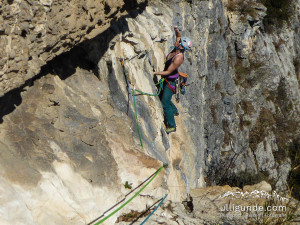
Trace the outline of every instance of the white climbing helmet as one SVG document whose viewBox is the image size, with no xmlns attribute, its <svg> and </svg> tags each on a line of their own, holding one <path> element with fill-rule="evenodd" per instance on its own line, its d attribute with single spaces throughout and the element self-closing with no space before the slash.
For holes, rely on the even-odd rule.
<svg viewBox="0 0 300 225">
<path fill-rule="evenodd" d="M 191 50 L 192 46 L 192 42 L 190 38 L 186 37 L 181 37 L 180 42 L 181 46 L 186 50 Z"/>
</svg>

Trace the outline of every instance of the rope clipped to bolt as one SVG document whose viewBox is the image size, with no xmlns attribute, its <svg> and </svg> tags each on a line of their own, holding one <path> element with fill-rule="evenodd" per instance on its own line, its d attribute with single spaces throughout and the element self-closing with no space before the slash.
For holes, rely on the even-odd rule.
<svg viewBox="0 0 300 225">
<path fill-rule="evenodd" d="M 138 130 L 139 137 L 141 146 L 143 149 L 143 144 L 142 140 L 141 133 L 138 120 L 137 107 L 136 105 L 135 92 L 136 91 L 144 95 L 153 96 L 158 96 L 160 93 L 162 89 L 163 85 L 163 83 L 164 79 L 162 79 L 156 84 L 155 85 L 161 84 L 160 85 L 160 86 L 159 90 L 157 94 L 152 94 L 146 93 L 136 89 L 135 86 L 132 90 L 132 93 L 134 105 L 135 114 L 136 122 Z"/>
<path fill-rule="evenodd" d="M 124 61 L 125 60 L 121 59 L 121 64 L 123 68 L 124 74 L 126 81 L 128 91 L 129 91 L 130 88 L 128 88 L 131 85 L 133 86 L 131 93 L 133 98 L 134 107 L 135 113 L 135 117 L 138 131 L 140 143 L 143 150 L 143 145 L 141 132 L 138 120 L 138 116 L 136 102 L 136 98 L 134 97 L 138 96 L 134 93 L 137 92 L 141 94 L 139 95 L 155 96 L 159 96 L 163 88 L 163 86 L 164 78 L 160 79 L 160 81 L 159 82 L 155 84 L 155 86 L 159 85 L 159 89 L 157 93 L 155 94 L 147 93 L 139 90 L 135 88 L 135 86 L 131 84 L 129 83 L 127 75 L 125 69 Z"/>
</svg>

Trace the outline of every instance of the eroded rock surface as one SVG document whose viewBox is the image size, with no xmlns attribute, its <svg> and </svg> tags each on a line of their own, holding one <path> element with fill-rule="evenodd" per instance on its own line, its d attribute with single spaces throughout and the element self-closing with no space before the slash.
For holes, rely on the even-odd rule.
<svg viewBox="0 0 300 225">
<path fill-rule="evenodd" d="M 146 6 L 144 1 L 89 1 L 74 0 L 70 1 L 48 0 L 37 1 L 37 0 L 22 1 L 14 0 L 10 1 L 2 0 L 0 10 L 0 46 L 1 50 L 0 55 L 0 96 L 11 90 L 22 86 L 26 81 L 39 73 L 42 66 L 55 57 L 70 50 L 73 46 L 92 38 L 104 31 L 111 26 L 111 22 L 127 16 L 129 11 L 133 8 L 141 8 L 141 10 Z"/>
<path fill-rule="evenodd" d="M 4 224 L 67 224 L 86 224 L 96 218 L 122 198 L 129 190 L 125 188 L 127 182 L 134 188 L 165 163 L 169 165 L 137 199 L 104 223 L 113 225 L 120 216 L 135 210 L 141 211 L 168 192 L 169 205 L 176 208 L 177 212 L 155 216 L 151 223 L 195 224 L 218 223 L 222 219 L 211 214 L 207 218 L 202 205 L 189 214 L 181 203 L 190 194 L 209 199 L 209 194 L 214 187 L 201 188 L 201 196 L 195 189 L 218 184 L 228 184 L 241 187 L 267 180 L 273 189 L 287 194 L 289 172 L 297 166 L 295 159 L 299 134 L 299 57 L 299 10 L 292 17 L 289 25 L 270 33 L 266 33 L 263 21 L 267 11 L 266 7 L 254 1 L 247 1 L 252 13 L 243 17 L 239 10 L 239 4 L 233 11 L 227 1 L 148 1 L 146 6 L 143 1 L 60 2 L 56 1 L 6 1 L 1 6 L 0 20 L 5 17 L 4 25 L 10 29 L 0 28 L 2 51 L 0 77 L 0 113 L 0 186 L 2 194 L 0 198 L 0 222 Z M 150 55 L 156 70 L 162 70 L 166 54 L 170 51 L 174 40 L 172 25 L 178 25 L 183 35 L 193 39 L 193 50 L 185 54 L 185 61 L 179 70 L 189 74 L 187 92 L 178 105 L 180 116 L 176 117 L 177 131 L 169 135 L 164 132 L 163 113 L 159 98 L 140 95 L 135 97 L 144 150 L 140 145 L 132 97 L 128 89 L 125 75 L 133 87 L 148 93 L 156 93 L 149 59 Z M 218 194 L 228 190 L 240 190 L 226 186 L 214 192 Z M 294 2 L 293 8 L 299 9 L 299 1 Z M 119 60 L 124 59 L 125 71 Z M 23 12 L 19 9 L 23 6 L 29 8 Z M 15 32 L 9 27 L 14 26 Z M 66 8 L 73 10 L 60 10 Z"/>
</svg>

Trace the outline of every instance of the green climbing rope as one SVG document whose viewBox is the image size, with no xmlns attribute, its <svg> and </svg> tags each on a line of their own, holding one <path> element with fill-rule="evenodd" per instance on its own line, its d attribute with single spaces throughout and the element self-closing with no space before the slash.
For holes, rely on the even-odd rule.
<svg viewBox="0 0 300 225">
<path fill-rule="evenodd" d="M 160 85 L 160 87 L 158 92 L 156 93 L 158 94 L 151 94 L 143 92 L 134 88 L 132 89 L 132 93 L 134 105 L 135 115 L 138 131 L 140 142 L 143 149 L 143 144 L 142 140 L 141 133 L 138 120 L 137 111 L 135 96 L 135 91 L 136 91 L 143 95 L 154 96 L 158 96 L 160 93 L 163 87 L 164 78 L 163 78 L 156 84 L 155 85 L 161 84 Z"/>
<path fill-rule="evenodd" d="M 135 89 L 132 89 L 132 93 L 134 105 L 135 115 L 137 125 L 139 137 L 141 145 L 142 149 L 143 148 L 143 144 L 141 136 L 141 134 L 139 126 L 138 118 L 137 114 L 137 110 L 135 98 Z"/>
<path fill-rule="evenodd" d="M 159 82 L 154 85 L 157 86 L 159 84 L 160 85 L 159 90 L 156 94 L 152 94 L 143 92 L 139 90 L 135 89 L 136 91 L 143 95 L 152 96 L 159 96 L 159 95 L 161 91 L 163 86 L 164 78 L 162 78 Z"/>
<path fill-rule="evenodd" d="M 107 216 L 98 222 L 93 225 L 98 225 L 102 223 L 116 213 L 120 210 L 130 202 L 142 192 L 152 181 L 161 171 L 161 170 L 167 166 L 168 165 L 163 165 L 163 166 L 159 168 L 159 169 L 156 173 L 142 188 L 132 197 L 123 204 L 117 209 Z"/>
</svg>

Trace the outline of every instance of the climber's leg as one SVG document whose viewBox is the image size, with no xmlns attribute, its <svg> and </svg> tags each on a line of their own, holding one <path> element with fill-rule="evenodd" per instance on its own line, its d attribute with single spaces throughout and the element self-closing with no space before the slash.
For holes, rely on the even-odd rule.
<svg viewBox="0 0 300 225">
<path fill-rule="evenodd" d="M 176 125 L 174 117 L 174 113 L 172 105 L 176 108 L 174 104 L 171 101 L 172 95 L 173 97 L 173 93 L 170 89 L 165 83 L 164 86 L 161 102 L 162 101 L 163 108 L 165 116 L 166 121 L 169 127 L 172 128 L 176 128 Z M 174 82 L 170 82 L 170 83 L 172 86 Z"/>
</svg>

